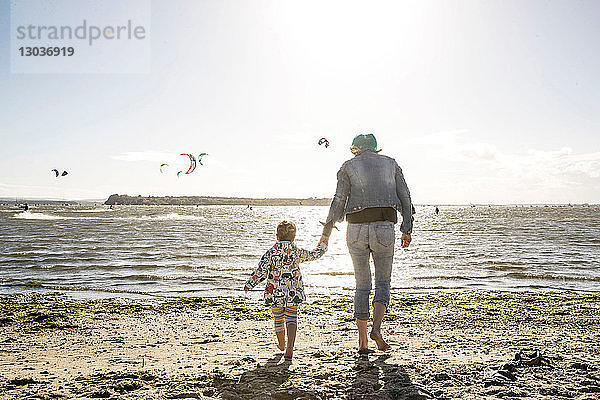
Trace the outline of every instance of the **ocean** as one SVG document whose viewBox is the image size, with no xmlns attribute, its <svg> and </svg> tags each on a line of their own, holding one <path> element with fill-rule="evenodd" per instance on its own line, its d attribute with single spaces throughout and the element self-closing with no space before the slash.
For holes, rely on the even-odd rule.
<svg viewBox="0 0 600 400">
<path fill-rule="evenodd" d="M 60 291 L 79 298 L 114 297 L 244 296 L 242 287 L 262 255 L 275 242 L 275 227 L 280 220 L 289 219 L 296 223 L 298 231 L 296 241 L 299 246 L 309 249 L 316 247 L 328 207 L 308 207 L 186 206 L 116 206 L 112 209 L 102 205 L 87 206 L 35 206 L 25 213 L 12 206 L 0 206 L 0 295 L 30 292 Z M 436 215 L 433 206 L 416 206 L 413 241 L 408 250 L 400 247 L 398 223 L 391 292 L 409 291 L 416 292 L 447 290 L 501 290 L 505 291 L 542 290 L 594 292 L 600 291 L 600 206 L 439 206 L 440 213 Z M 345 243 L 345 222 L 332 235 L 328 252 L 321 259 L 301 265 L 307 295 L 340 293 L 351 294 L 354 286 L 353 268 Z M 249 296 L 260 298 L 262 289 L 260 284 Z"/>
</svg>

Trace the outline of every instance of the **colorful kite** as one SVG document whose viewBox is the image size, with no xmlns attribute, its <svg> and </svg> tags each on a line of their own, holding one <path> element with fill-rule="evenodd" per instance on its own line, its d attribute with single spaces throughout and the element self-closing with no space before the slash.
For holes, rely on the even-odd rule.
<svg viewBox="0 0 600 400">
<path fill-rule="evenodd" d="M 191 174 L 195 169 L 197 164 L 196 159 L 192 154 L 184 153 L 179 154 L 183 156 L 188 156 L 190 160 L 190 165 L 188 169 L 185 173 L 186 174 Z"/>
</svg>

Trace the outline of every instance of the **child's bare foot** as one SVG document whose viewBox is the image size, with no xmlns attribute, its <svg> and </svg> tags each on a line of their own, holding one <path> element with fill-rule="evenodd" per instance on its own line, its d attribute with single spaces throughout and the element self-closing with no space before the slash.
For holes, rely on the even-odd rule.
<svg viewBox="0 0 600 400">
<path fill-rule="evenodd" d="M 287 348 L 284 354 L 284 359 L 288 361 L 291 361 L 293 357 L 293 349 L 291 349 Z"/>
<path fill-rule="evenodd" d="M 358 354 L 363 355 L 371 354 L 375 352 L 375 351 L 370 349 L 366 347 L 363 347 L 358 349 Z"/>
<path fill-rule="evenodd" d="M 391 349 L 391 346 L 386 342 L 385 341 L 381 335 L 381 334 L 376 335 L 373 331 L 370 334 L 370 338 L 376 342 L 379 351 L 387 351 Z"/>
</svg>

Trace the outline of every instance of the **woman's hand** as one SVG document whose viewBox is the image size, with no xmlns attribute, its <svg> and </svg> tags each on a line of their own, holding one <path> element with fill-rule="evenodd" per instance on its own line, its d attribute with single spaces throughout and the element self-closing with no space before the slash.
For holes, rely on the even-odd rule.
<svg viewBox="0 0 600 400">
<path fill-rule="evenodd" d="M 328 245 L 329 236 L 323 236 L 325 235 L 321 236 L 320 241 L 319 239 L 318 246 L 321 243 L 326 243 L 324 244 Z"/>
<path fill-rule="evenodd" d="M 403 233 L 401 237 L 401 246 L 402 248 L 406 248 L 410 245 L 411 239 L 411 234 L 409 233 Z"/>
</svg>

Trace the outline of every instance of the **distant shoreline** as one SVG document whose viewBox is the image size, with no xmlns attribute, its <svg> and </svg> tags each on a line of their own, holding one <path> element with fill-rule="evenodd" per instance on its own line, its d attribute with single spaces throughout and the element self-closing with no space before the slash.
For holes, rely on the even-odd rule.
<svg viewBox="0 0 600 400">
<path fill-rule="evenodd" d="M 259 206 L 328 206 L 331 202 L 331 198 L 263 198 L 223 197 L 197 196 L 135 196 L 112 194 L 104 203 L 104 205 L 236 205 Z"/>
<path fill-rule="evenodd" d="M 9 197 L 0 198 L 0 205 L 15 205 L 27 203 L 31 205 L 91 205 L 95 204 L 114 205 L 221 205 L 280 206 L 329 206 L 332 198 L 262 198 L 240 197 L 210 196 L 134 196 L 113 194 L 105 200 L 100 199 L 88 200 L 48 199 L 43 198 Z M 437 203 L 428 202 L 424 203 L 412 203 L 416 206 L 421 207 L 523 207 L 567 207 L 571 206 L 584 207 L 598 207 L 600 203 L 463 203 Z"/>
</svg>

